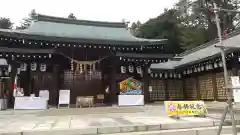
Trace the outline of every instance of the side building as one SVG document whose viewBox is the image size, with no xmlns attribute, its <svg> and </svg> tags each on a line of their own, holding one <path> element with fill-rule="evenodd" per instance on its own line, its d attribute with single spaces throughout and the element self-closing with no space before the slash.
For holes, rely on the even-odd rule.
<svg viewBox="0 0 240 135">
<path fill-rule="evenodd" d="M 178 56 L 183 58 L 179 61 L 169 61 L 164 63 L 156 64 L 152 64 L 151 67 L 152 72 L 151 75 L 152 79 L 150 84 L 152 87 L 152 91 L 150 94 L 150 100 L 154 101 L 163 100 L 209 100 L 222 101 L 227 99 L 227 90 L 223 89 L 224 85 L 223 64 L 221 58 L 220 49 L 214 46 L 219 44 L 219 40 L 217 39 L 210 42 L 197 47 L 178 55 Z M 239 60 L 240 55 L 239 50 L 235 48 L 239 47 L 240 37 L 240 30 L 237 30 L 229 34 L 228 39 L 224 40 L 224 45 L 232 47 L 236 49 L 226 49 L 226 58 L 229 80 L 230 82 L 230 76 L 239 76 L 240 58 Z M 176 73 L 180 73 L 179 77 Z"/>
</svg>

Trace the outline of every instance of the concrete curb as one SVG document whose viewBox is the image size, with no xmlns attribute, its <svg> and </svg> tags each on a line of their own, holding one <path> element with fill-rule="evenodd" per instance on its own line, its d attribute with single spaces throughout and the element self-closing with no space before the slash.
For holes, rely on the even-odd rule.
<svg viewBox="0 0 240 135">
<path fill-rule="evenodd" d="M 82 129 L 78 129 L 62 130 L 47 130 L 43 131 L 37 130 L 26 131 L 11 133 L 1 133 L 0 135 L 88 135 L 107 134 L 125 133 L 138 132 L 147 132 L 152 131 L 171 130 L 187 129 L 196 128 L 203 128 L 214 127 L 215 125 L 216 124 L 212 121 L 204 121 L 202 122 L 198 122 L 180 123 L 182 122 L 163 124 L 143 125 L 137 125 L 113 127 L 86 128 Z"/>
<path fill-rule="evenodd" d="M 215 127 L 207 127 L 205 128 L 196 128 L 188 129 L 166 130 L 155 131 L 141 132 L 122 133 L 112 134 L 113 135 L 177 135 L 175 134 L 180 135 L 215 135 L 217 133 L 217 129 L 219 128 Z M 222 132 L 220 133 L 225 134 L 232 134 L 232 129 L 229 125 L 228 127 L 223 127 Z M 240 131 L 240 127 L 238 127 L 237 130 Z M 104 135 L 111 135 L 109 134 L 101 134 Z"/>
</svg>

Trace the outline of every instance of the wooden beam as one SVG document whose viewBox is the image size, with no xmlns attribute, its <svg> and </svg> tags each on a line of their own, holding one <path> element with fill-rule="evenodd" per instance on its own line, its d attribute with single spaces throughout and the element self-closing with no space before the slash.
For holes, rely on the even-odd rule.
<svg viewBox="0 0 240 135">
<path fill-rule="evenodd" d="M 34 54 L 32 53 L 43 54 L 51 54 L 56 53 L 55 49 L 34 49 L 20 48 L 12 48 L 4 47 L 0 47 L 0 52 L 16 53 L 27 53 Z"/>
<path fill-rule="evenodd" d="M 217 86 L 216 77 L 216 73 L 212 73 L 212 82 L 213 92 L 214 100 L 217 101 L 218 99 L 218 93 Z"/>
<path fill-rule="evenodd" d="M 196 82 L 196 87 L 197 95 L 196 99 L 199 100 L 201 99 L 201 95 L 200 90 L 199 80 L 198 76 L 195 76 Z"/>
</svg>

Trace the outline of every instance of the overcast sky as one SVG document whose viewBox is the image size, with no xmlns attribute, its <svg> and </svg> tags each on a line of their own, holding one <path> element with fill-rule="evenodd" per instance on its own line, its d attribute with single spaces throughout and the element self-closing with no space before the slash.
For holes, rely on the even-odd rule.
<svg viewBox="0 0 240 135">
<path fill-rule="evenodd" d="M 156 17 L 163 12 L 164 8 L 170 8 L 179 0 L 1 0 L 0 17 L 6 17 L 10 18 L 15 23 L 19 24 L 22 18 L 27 16 L 31 10 L 31 9 L 35 9 L 38 13 L 47 15 L 63 17 L 67 17 L 69 13 L 74 13 L 77 18 L 86 20 L 107 21 L 112 21 L 117 22 L 125 19 L 126 21 L 135 22 L 138 20 L 142 22 L 146 21 L 150 18 Z"/>
</svg>

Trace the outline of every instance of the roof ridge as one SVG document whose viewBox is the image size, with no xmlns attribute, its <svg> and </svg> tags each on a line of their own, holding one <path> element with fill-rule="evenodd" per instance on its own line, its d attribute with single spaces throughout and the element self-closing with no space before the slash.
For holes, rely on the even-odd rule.
<svg viewBox="0 0 240 135">
<path fill-rule="evenodd" d="M 217 39 L 212 40 L 201 45 L 196 47 L 189 50 L 187 50 L 184 52 L 177 55 L 179 56 L 184 56 L 197 51 L 210 46 L 215 44 L 219 42 L 219 38 L 215 38 Z M 230 38 L 240 34 L 240 28 L 237 28 L 237 29 L 229 33 L 228 34 L 228 38 Z"/>
<path fill-rule="evenodd" d="M 127 24 L 124 22 L 110 22 L 98 21 L 82 20 L 66 18 L 53 16 L 45 15 L 41 14 L 37 14 L 36 19 L 36 21 L 44 21 L 48 22 L 63 23 L 69 24 L 84 25 L 88 25 L 104 27 L 108 27 L 123 28 L 127 28 Z"/>
</svg>

